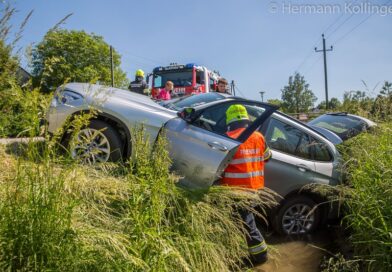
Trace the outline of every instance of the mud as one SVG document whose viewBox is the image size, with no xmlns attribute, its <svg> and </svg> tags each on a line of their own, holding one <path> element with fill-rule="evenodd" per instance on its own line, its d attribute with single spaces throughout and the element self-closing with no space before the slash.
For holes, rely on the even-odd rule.
<svg viewBox="0 0 392 272">
<path fill-rule="evenodd" d="M 266 235 L 266 240 L 269 245 L 271 254 L 269 259 L 266 263 L 255 268 L 253 271 L 258 272 L 316 272 L 320 271 L 320 263 L 323 257 L 324 256 L 329 255 L 331 248 L 335 247 L 336 231 L 335 229 L 328 228 L 311 235 L 296 237 L 282 237 L 275 235 Z"/>
</svg>

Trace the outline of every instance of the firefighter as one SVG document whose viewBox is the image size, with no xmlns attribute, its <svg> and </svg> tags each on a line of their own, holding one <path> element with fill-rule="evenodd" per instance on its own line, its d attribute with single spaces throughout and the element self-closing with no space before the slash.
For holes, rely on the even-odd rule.
<svg viewBox="0 0 392 272">
<path fill-rule="evenodd" d="M 148 86 L 145 80 L 144 79 L 144 71 L 140 69 L 138 69 L 135 74 L 135 81 L 132 81 L 129 86 L 128 88 L 131 92 L 135 92 L 141 94 L 148 94 L 144 91 L 147 90 L 148 90 Z"/>
<path fill-rule="evenodd" d="M 271 156 L 271 152 L 266 144 L 263 136 L 260 132 L 256 131 L 240 146 L 230 163 L 225 170 L 221 182 L 222 185 L 232 186 L 245 188 L 251 192 L 255 192 L 264 187 L 264 164 Z M 259 264 L 264 263 L 267 259 L 267 246 L 263 237 L 256 225 L 254 214 L 250 211 L 241 209 L 237 211 L 241 217 L 247 232 L 246 238 L 252 264 Z M 236 104 L 230 106 L 226 112 L 226 123 L 228 126 L 227 136 L 235 139 L 239 137 L 243 131 L 247 128 L 250 123 L 248 114 L 246 108 L 242 105 Z"/>
<path fill-rule="evenodd" d="M 228 81 L 224 78 L 220 78 L 218 81 L 217 90 L 217 92 L 222 93 L 230 94 L 227 89 L 228 85 Z"/>
</svg>

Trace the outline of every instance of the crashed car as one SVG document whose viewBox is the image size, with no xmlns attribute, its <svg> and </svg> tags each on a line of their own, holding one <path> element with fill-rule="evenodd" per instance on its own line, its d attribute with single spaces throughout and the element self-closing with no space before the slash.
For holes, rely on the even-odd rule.
<svg viewBox="0 0 392 272">
<path fill-rule="evenodd" d="M 341 139 L 340 142 L 345 141 L 355 136 L 378 125 L 370 120 L 366 118 L 357 115 L 349 114 L 345 112 L 336 112 L 334 113 L 330 113 L 324 114 L 308 122 L 308 125 L 312 126 L 317 130 L 321 132 L 321 130 L 326 129 L 330 131 L 336 135 Z"/>
<path fill-rule="evenodd" d="M 271 214 L 271 221 L 278 232 L 285 234 L 305 234 L 314 230 L 322 222 L 333 215 L 329 205 L 318 206 L 323 200 L 319 195 L 302 189 L 306 185 L 313 183 L 335 185 L 341 181 L 341 157 L 334 145 L 325 135 L 298 121 L 278 111 L 276 106 L 219 93 L 209 93 L 185 97 L 171 101 L 159 102 L 142 95 L 123 90 L 82 83 L 70 83 L 56 90 L 47 115 L 48 129 L 52 134 L 65 125 L 67 118 L 89 111 L 92 105 L 98 110 L 98 116 L 75 136 L 79 143 L 73 146 L 70 151 L 73 156 L 89 163 L 115 161 L 128 158 L 132 153 L 130 128 L 142 123 L 151 141 L 155 141 L 163 129 L 169 144 L 169 153 L 173 162 L 172 168 L 182 176 L 181 184 L 193 188 L 208 187 L 218 180 L 240 144 L 245 141 L 256 129 L 262 132 L 273 154 L 265 169 L 265 185 L 283 197 L 280 201 L 279 208 Z M 232 139 L 226 135 L 225 111 L 231 104 L 240 104 L 247 108 L 251 123 L 238 139 Z"/>
</svg>

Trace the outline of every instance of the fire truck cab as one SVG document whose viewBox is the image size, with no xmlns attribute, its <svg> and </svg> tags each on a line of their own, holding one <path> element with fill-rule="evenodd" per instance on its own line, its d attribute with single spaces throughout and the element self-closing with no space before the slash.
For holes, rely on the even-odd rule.
<svg viewBox="0 0 392 272">
<path fill-rule="evenodd" d="M 167 81 L 172 81 L 174 85 L 173 93 L 179 96 L 187 95 L 210 92 L 216 89 L 217 82 L 220 77 L 218 73 L 209 70 L 203 66 L 199 66 L 193 63 L 191 63 L 184 65 L 180 65 L 175 63 L 165 67 L 160 66 L 153 69 L 153 72 L 149 78 L 150 87 L 152 87 L 151 92 L 152 98 L 157 98 L 161 89 L 164 88 Z"/>
</svg>

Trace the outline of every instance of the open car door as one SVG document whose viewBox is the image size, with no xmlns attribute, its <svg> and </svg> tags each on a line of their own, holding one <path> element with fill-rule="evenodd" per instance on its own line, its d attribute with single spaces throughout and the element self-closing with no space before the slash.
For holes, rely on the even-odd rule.
<svg viewBox="0 0 392 272">
<path fill-rule="evenodd" d="M 173 170 L 181 176 L 181 184 L 188 187 L 195 188 L 205 188 L 210 186 L 219 179 L 241 143 L 245 142 L 254 131 L 260 127 L 263 123 L 278 107 L 271 105 L 255 101 L 251 101 L 242 99 L 231 99 L 206 104 L 198 107 L 185 109 L 179 113 L 179 117 L 168 121 L 165 125 L 165 131 L 169 144 L 169 149 L 170 155 L 173 161 Z M 234 104 L 241 104 L 247 109 L 250 121 L 248 128 L 236 139 L 232 139 L 226 135 L 227 130 L 226 119 L 226 111 L 229 106 Z"/>
</svg>

